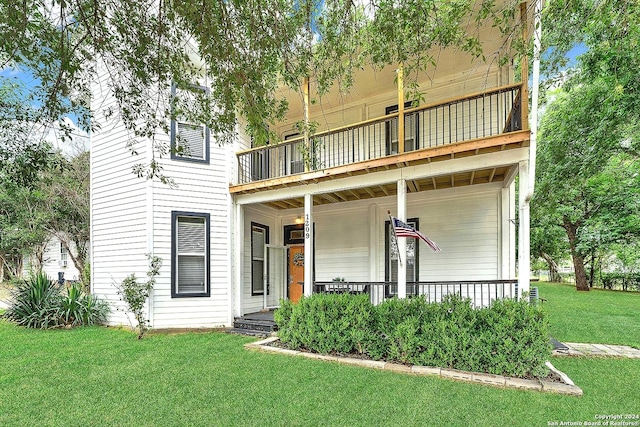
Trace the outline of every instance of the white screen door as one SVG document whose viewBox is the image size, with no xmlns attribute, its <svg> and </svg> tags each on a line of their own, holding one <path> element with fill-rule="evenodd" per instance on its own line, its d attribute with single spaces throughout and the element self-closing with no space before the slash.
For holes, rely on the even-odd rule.
<svg viewBox="0 0 640 427">
<path fill-rule="evenodd" d="M 265 245 L 265 251 L 264 276 L 265 283 L 263 288 L 267 290 L 264 293 L 264 304 L 266 309 L 275 308 L 279 307 L 281 299 L 286 298 L 286 284 L 287 266 L 286 268 L 287 256 L 286 247 L 271 245 Z"/>
</svg>

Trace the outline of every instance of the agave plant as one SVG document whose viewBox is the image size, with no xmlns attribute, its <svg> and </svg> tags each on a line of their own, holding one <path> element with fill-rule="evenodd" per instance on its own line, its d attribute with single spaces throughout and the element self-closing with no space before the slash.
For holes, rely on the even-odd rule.
<svg viewBox="0 0 640 427">
<path fill-rule="evenodd" d="M 84 292 L 80 284 L 73 284 L 67 288 L 67 294 L 62 298 L 61 320 L 65 325 L 70 326 L 88 325 L 103 324 L 106 320 L 109 310 L 108 304 L 94 296 Z"/>
<path fill-rule="evenodd" d="M 66 293 L 62 292 L 60 287 L 55 281 L 51 281 L 44 273 L 37 273 L 30 278 L 18 284 L 12 292 L 8 308 L 4 315 L 5 317 L 21 326 L 46 329 L 64 326 L 71 327 L 75 326 L 101 324 L 105 322 L 109 311 L 108 304 L 94 296 L 84 292 L 79 284 L 73 284 L 66 288 Z"/>
<path fill-rule="evenodd" d="M 43 273 L 36 273 L 27 280 L 21 282 L 12 290 L 8 308 L 4 316 L 20 325 L 31 328 L 40 328 L 45 329 L 59 326 L 60 291 L 56 283 L 52 281 Z"/>
</svg>

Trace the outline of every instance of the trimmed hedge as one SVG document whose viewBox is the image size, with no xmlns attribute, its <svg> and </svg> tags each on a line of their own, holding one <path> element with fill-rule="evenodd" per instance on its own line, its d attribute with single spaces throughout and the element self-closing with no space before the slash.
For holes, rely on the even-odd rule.
<svg viewBox="0 0 640 427">
<path fill-rule="evenodd" d="M 375 360 L 386 360 L 409 364 L 440 367 L 518 377 L 544 377 L 549 372 L 544 363 L 550 358 L 549 327 L 545 313 L 540 306 L 532 305 L 525 301 L 499 300 L 487 308 L 473 309 L 470 300 L 453 295 L 447 295 L 441 303 L 428 303 L 424 297 L 401 299 L 390 299 L 374 307 L 366 295 L 334 294 L 315 294 L 310 297 L 302 298 L 297 305 L 285 300 L 275 314 L 280 340 L 292 349 L 302 349 L 325 354 L 360 354 Z"/>
</svg>

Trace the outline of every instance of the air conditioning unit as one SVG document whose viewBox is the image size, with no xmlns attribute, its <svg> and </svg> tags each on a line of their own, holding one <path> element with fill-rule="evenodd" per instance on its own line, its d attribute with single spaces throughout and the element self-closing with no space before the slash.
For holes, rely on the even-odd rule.
<svg viewBox="0 0 640 427">
<path fill-rule="evenodd" d="M 61 267 L 67 267 L 67 260 L 61 260 L 58 262 L 58 266 Z"/>
</svg>

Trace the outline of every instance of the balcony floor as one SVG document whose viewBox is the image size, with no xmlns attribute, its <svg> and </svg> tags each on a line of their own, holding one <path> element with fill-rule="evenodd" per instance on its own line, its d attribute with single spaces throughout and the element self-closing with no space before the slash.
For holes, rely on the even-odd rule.
<svg viewBox="0 0 640 427">
<path fill-rule="evenodd" d="M 365 174 L 373 174 L 377 172 L 457 159 L 529 146 L 529 130 L 518 131 L 487 138 L 462 142 L 434 148 L 428 148 L 397 155 L 326 169 L 253 182 L 239 185 L 230 185 L 231 194 L 247 194 L 276 189 L 293 187 Z M 407 191 L 411 193 L 503 181 L 517 169 L 517 164 L 491 166 L 449 174 L 426 177 L 407 181 Z M 320 205 L 397 195 L 396 182 L 378 184 L 360 188 L 349 189 L 314 195 L 314 205 Z M 276 209 L 304 208 L 304 197 L 296 197 L 267 202 L 266 205 Z"/>
</svg>

